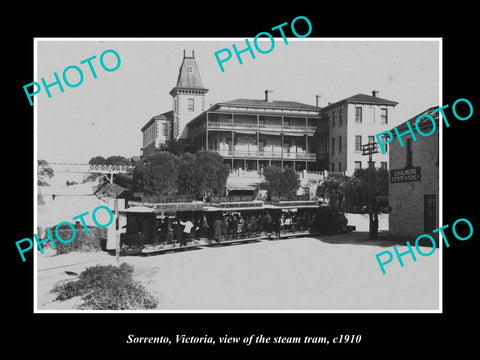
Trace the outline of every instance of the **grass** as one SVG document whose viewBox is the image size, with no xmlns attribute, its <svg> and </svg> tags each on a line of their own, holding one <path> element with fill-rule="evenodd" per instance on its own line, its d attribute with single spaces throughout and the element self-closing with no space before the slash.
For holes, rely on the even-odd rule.
<svg viewBox="0 0 480 360">
<path fill-rule="evenodd" d="M 133 280 L 134 267 L 123 262 L 120 266 L 106 265 L 108 266 L 98 265 L 85 269 L 80 275 L 78 280 L 63 282 L 56 285 L 51 291 L 57 294 L 56 300 L 63 301 L 78 296 L 84 301 L 79 307 L 80 309 L 103 310 L 154 309 L 157 305 L 157 301 L 152 295 L 148 293 L 140 283 Z"/>
</svg>

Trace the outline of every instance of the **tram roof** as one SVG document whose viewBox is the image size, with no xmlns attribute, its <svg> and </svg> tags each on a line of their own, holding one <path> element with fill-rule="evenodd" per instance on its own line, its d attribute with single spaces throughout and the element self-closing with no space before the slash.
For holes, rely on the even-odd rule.
<svg viewBox="0 0 480 360">
<path fill-rule="evenodd" d="M 120 212 L 131 213 L 155 213 L 155 211 L 153 208 L 145 206 L 133 206 L 126 209 L 120 211 Z"/>
<path fill-rule="evenodd" d="M 317 201 L 280 201 L 273 203 L 266 203 L 262 201 L 236 202 L 221 202 L 214 205 L 207 205 L 202 202 L 176 203 L 152 203 L 129 201 L 129 205 L 134 205 L 124 210 L 127 212 L 134 212 L 141 213 L 169 211 L 204 211 L 208 212 L 221 211 L 244 211 L 267 210 L 269 209 L 274 210 L 301 208 L 318 208 L 319 205 Z"/>
<path fill-rule="evenodd" d="M 154 212 L 169 211 L 204 211 L 204 206 L 203 202 L 171 203 L 153 203 L 143 202 L 129 201 L 128 204 L 130 205 L 134 205 L 133 208 L 138 207 L 145 207 L 150 209 Z"/>
</svg>

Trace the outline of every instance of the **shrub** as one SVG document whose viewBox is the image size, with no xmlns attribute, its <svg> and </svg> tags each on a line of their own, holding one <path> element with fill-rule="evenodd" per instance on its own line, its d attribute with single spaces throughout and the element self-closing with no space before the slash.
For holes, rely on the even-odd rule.
<svg viewBox="0 0 480 360">
<path fill-rule="evenodd" d="M 107 265 L 107 266 L 98 265 L 85 269 L 80 275 L 78 280 L 57 284 L 51 291 L 57 294 L 56 300 L 63 301 L 80 295 L 83 302 L 80 306 L 81 309 L 104 310 L 148 309 L 156 308 L 157 304 L 157 300 L 145 290 L 141 284 L 133 280 L 133 276 L 134 267 L 123 262 L 120 266 Z"/>
<path fill-rule="evenodd" d="M 57 248 L 57 255 L 64 254 L 76 251 L 81 252 L 92 252 L 102 250 L 102 244 L 106 242 L 107 234 L 107 228 L 103 228 L 91 226 L 87 226 L 90 234 L 87 234 L 82 224 L 75 226 L 76 235 L 73 241 L 67 243 L 63 243 L 59 241 L 55 241 Z M 65 225 L 58 228 L 58 233 L 61 238 L 65 240 L 71 239 L 72 235 L 72 229 Z M 55 227 L 49 228 L 54 238 L 56 238 L 55 231 Z"/>
</svg>

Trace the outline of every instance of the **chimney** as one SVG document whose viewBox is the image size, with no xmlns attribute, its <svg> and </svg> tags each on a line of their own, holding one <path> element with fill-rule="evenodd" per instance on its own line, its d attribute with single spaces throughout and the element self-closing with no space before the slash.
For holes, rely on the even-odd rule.
<svg viewBox="0 0 480 360">
<path fill-rule="evenodd" d="M 267 102 L 271 102 L 269 103 L 273 102 L 273 96 L 270 94 L 273 93 L 273 92 L 274 91 L 266 89 L 268 90 L 265 90 L 265 101 Z"/>
<path fill-rule="evenodd" d="M 319 107 L 319 100 L 321 97 L 321 95 L 315 95 L 316 99 L 316 107 Z"/>
<path fill-rule="evenodd" d="M 376 97 L 376 95 L 380 92 L 376 90 L 373 90 L 372 92 L 372 96 L 375 97 Z"/>
</svg>

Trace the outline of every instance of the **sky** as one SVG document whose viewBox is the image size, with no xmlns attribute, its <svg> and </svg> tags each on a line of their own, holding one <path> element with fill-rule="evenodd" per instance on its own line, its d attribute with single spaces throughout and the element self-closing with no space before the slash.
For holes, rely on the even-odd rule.
<svg viewBox="0 0 480 360">
<path fill-rule="evenodd" d="M 32 81 L 40 82 L 43 77 L 47 84 L 54 82 L 54 72 L 61 78 L 65 68 L 74 64 L 82 69 L 84 80 L 78 87 L 68 87 L 62 81 L 64 93 L 56 86 L 50 87 L 51 99 L 43 88 L 35 98 L 37 137 L 37 158 L 53 162 L 86 163 L 94 156 L 122 155 L 128 158 L 141 155 L 142 139 L 141 129 L 153 116 L 172 110 L 173 100 L 169 93 L 176 83 L 184 49 L 194 50 L 203 85 L 210 90 L 206 95 L 206 108 L 219 102 L 240 98 L 263 99 L 265 89 L 273 90 L 274 99 L 315 105 L 315 95 L 320 95 L 320 107 L 360 93 L 371 95 L 372 90 L 379 90 L 378 97 L 399 102 L 391 116 L 392 127 L 413 117 L 427 108 L 440 105 L 439 76 L 440 72 L 439 41 L 435 39 L 406 39 L 393 41 L 384 38 L 359 40 L 310 38 L 288 38 L 287 45 L 280 36 L 269 54 L 261 54 L 254 49 L 256 58 L 252 59 L 248 52 L 242 54 L 243 65 L 234 56 L 223 64 L 225 72 L 221 71 L 213 53 L 224 48 L 232 49 L 232 43 L 242 50 L 245 46 L 245 38 L 174 39 L 170 38 L 92 39 L 37 39 L 36 74 Z M 106 72 L 99 63 L 100 54 L 109 49 L 116 50 L 122 62 L 116 71 Z M 94 79 L 88 66 L 79 62 L 96 55 L 92 63 L 98 76 Z M 116 63 L 114 56 L 107 53 L 104 59 L 107 67 L 114 67 Z M 75 70 L 69 70 L 67 79 L 74 84 L 79 80 Z M 259 42 L 261 49 L 268 49 L 270 43 L 267 37 L 265 43 Z"/>
</svg>

